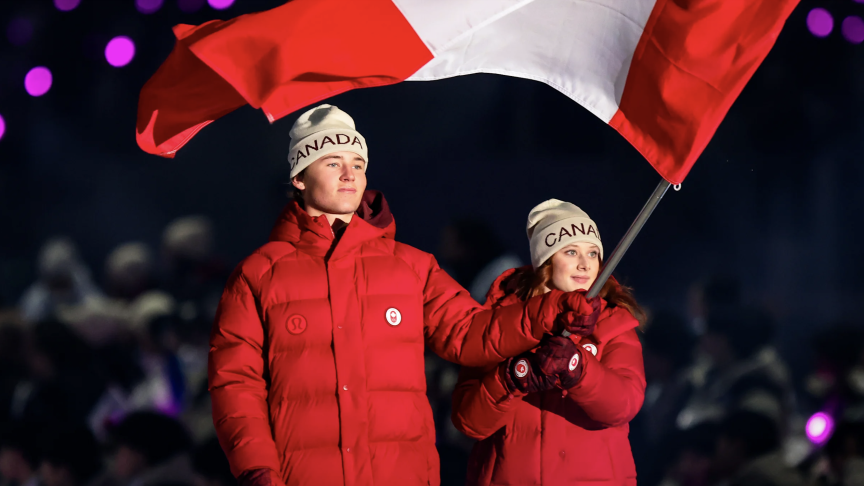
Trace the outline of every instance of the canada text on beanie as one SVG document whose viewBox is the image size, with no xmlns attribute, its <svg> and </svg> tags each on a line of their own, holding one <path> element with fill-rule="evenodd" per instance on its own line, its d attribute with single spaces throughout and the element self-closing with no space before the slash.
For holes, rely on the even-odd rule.
<svg viewBox="0 0 864 486">
<path fill-rule="evenodd" d="M 354 120 L 345 112 L 334 106 L 323 104 L 303 113 L 296 121 L 290 132 L 291 142 L 288 159 L 291 167 L 290 177 L 294 177 L 318 159 L 332 153 L 344 151 L 355 153 L 362 157 L 368 166 L 368 152 L 365 139 L 355 128 Z"/>
<path fill-rule="evenodd" d="M 603 247 L 597 226 L 584 211 L 571 203 L 554 199 L 550 199 L 534 207 L 529 214 L 526 228 L 530 243 L 532 264 L 536 269 L 558 251 L 571 244 L 579 242 L 584 242 L 596 245 L 600 252 L 601 260 L 603 256 Z"/>
</svg>

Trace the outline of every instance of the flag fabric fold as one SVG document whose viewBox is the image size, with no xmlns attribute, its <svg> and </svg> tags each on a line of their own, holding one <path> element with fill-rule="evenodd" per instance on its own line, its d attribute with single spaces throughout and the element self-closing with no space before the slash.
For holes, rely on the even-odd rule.
<svg viewBox="0 0 864 486">
<path fill-rule="evenodd" d="M 294 0 L 271 10 L 195 26 L 179 25 L 173 30 L 178 40 L 172 53 L 141 91 L 136 140 L 145 152 L 170 157 L 207 124 L 245 104 L 262 109 L 271 122 L 303 107 L 348 90 L 411 81 L 428 81 L 475 73 L 493 73 L 542 81 L 565 94 L 621 133 L 670 183 L 682 182 L 748 80 L 770 50 L 798 0 L 747 1 L 741 0 L 440 0 Z"/>
</svg>

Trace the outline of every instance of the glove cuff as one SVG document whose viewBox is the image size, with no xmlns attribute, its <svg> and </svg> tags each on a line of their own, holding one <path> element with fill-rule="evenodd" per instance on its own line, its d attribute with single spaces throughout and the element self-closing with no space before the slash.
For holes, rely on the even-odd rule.
<svg viewBox="0 0 864 486">
<path fill-rule="evenodd" d="M 512 378 L 510 369 L 514 358 L 510 357 L 499 365 L 498 372 L 500 379 L 509 395 L 515 395 L 518 393 L 522 393 Z"/>
<path fill-rule="evenodd" d="M 576 348 L 574 355 L 569 359 L 567 370 L 561 372 L 558 376 L 561 387 L 565 390 L 569 389 L 577 385 L 581 379 L 584 365 L 584 355 L 581 348 Z"/>
<path fill-rule="evenodd" d="M 509 389 L 523 393 L 528 393 L 529 385 L 528 381 L 533 373 L 540 372 L 533 363 L 527 358 L 526 353 L 522 355 L 508 359 L 505 377 L 506 382 Z"/>
</svg>

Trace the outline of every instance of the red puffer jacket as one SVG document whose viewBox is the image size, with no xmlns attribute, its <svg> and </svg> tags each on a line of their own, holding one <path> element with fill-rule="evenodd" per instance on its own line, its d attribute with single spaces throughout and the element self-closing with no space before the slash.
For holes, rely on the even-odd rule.
<svg viewBox="0 0 864 486">
<path fill-rule="evenodd" d="M 289 203 L 272 232 L 271 241 L 241 263 L 230 278 L 221 301 L 211 339 L 209 382 L 217 432 L 235 475 L 262 468 L 275 471 L 271 479 L 291 485 L 437 485 L 440 479 L 431 409 L 425 394 L 424 349 L 426 345 L 444 358 L 464 365 L 483 366 L 534 348 L 555 319 L 549 299 L 533 299 L 525 304 L 489 311 L 479 305 L 439 267 L 431 255 L 394 241 L 395 225 L 382 195 L 368 190 L 361 207 L 334 247 L 334 233 L 324 217 L 312 218 L 296 203 Z"/>
<path fill-rule="evenodd" d="M 453 397 L 453 422 L 460 431 L 481 441 L 474 446 L 469 463 L 467 485 L 550 486 L 577 485 L 636 485 L 636 473 L 628 438 L 629 423 L 642 406 L 646 386 L 641 347 L 636 331 L 637 321 L 626 309 L 608 307 L 604 301 L 595 333 L 585 338 L 572 337 L 585 349 L 583 375 L 578 385 L 564 393 L 560 389 L 526 395 L 519 393 L 510 396 L 494 365 L 462 369 Z M 493 307 L 511 304 L 520 300 L 514 295 L 504 295 L 505 280 L 517 270 L 511 270 L 500 276 L 488 294 L 487 305 Z"/>
</svg>

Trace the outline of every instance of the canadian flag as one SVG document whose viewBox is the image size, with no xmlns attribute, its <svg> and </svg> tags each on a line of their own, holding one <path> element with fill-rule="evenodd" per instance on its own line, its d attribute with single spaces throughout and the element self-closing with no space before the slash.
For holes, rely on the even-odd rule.
<svg viewBox="0 0 864 486">
<path fill-rule="evenodd" d="M 301 108 L 347 90 L 411 81 L 427 81 L 474 73 L 493 73 L 537 80 L 554 87 L 596 115 L 630 141 L 668 182 L 681 183 L 742 89 L 769 51 L 797 0 L 294 0 L 271 10 L 195 26 L 179 25 L 173 29 L 178 42 L 168 58 L 141 91 L 137 124 L 138 146 L 150 153 L 170 157 L 204 126 L 247 103 L 262 110 L 271 122 Z"/>
</svg>

